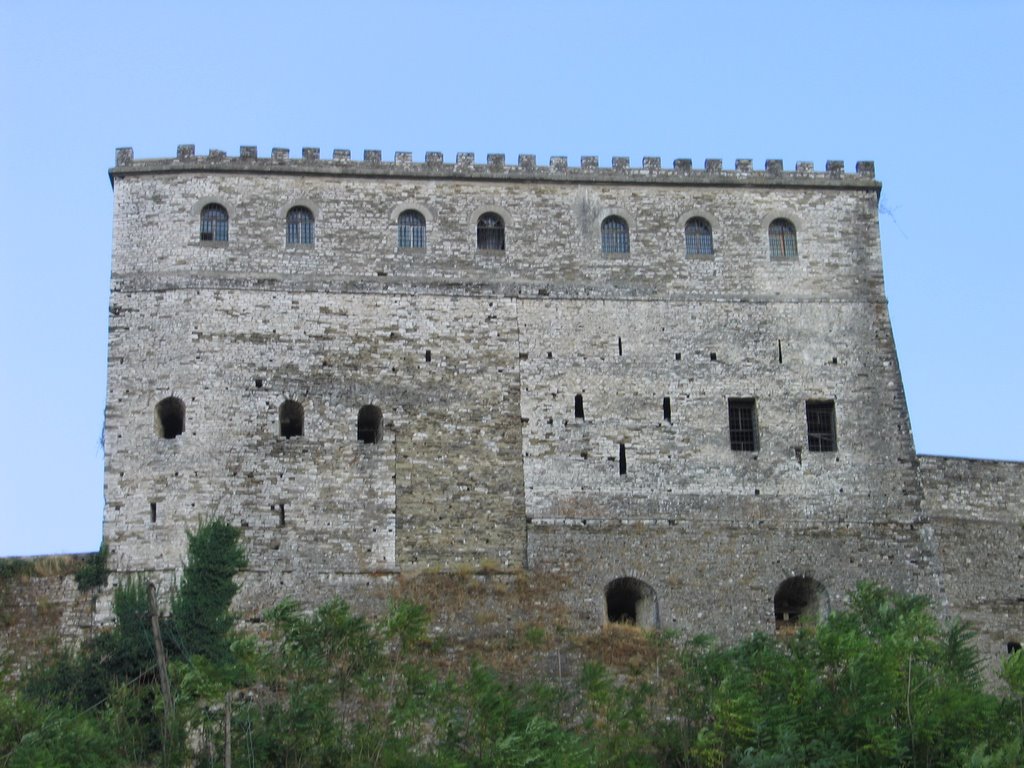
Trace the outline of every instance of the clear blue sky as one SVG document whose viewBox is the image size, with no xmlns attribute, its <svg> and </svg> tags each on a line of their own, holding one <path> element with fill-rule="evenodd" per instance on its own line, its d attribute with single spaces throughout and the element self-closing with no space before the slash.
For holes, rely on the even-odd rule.
<svg viewBox="0 0 1024 768">
<path fill-rule="evenodd" d="M 1024 176 L 1024 2 L 556 2 L 378 2 L 370 3 L 63 2 L 0 0 L 0 398 L 5 414 L 0 450 L 0 555 L 95 550 L 101 539 L 103 420 L 112 197 L 106 173 L 118 146 L 133 146 L 137 158 L 172 156 L 181 142 L 236 154 L 240 145 L 331 150 L 411 151 L 420 160 L 425 151 L 536 154 L 542 163 L 551 155 L 598 155 L 606 165 L 613 156 L 707 159 L 783 159 L 787 170 L 797 161 L 874 160 L 883 191 L 882 239 L 891 312 L 917 447 L 921 453 L 1024 460 L 1022 309 L 1024 266 L 1020 232 Z"/>
</svg>

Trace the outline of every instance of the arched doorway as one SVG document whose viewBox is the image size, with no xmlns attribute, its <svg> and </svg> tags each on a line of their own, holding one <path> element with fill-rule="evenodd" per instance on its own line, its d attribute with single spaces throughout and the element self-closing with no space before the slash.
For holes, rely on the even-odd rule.
<svg viewBox="0 0 1024 768">
<path fill-rule="evenodd" d="M 658 626 L 658 611 L 656 594 L 653 588 L 643 581 L 632 577 L 620 577 L 608 583 L 605 588 L 606 617 L 607 623 L 633 625 L 641 627 L 651 628 Z"/>
<path fill-rule="evenodd" d="M 778 633 L 794 633 L 798 625 L 814 625 L 828 614 L 828 594 L 824 587 L 816 580 L 807 576 L 793 576 L 783 581 L 777 589 L 774 598 L 775 627 Z"/>
</svg>

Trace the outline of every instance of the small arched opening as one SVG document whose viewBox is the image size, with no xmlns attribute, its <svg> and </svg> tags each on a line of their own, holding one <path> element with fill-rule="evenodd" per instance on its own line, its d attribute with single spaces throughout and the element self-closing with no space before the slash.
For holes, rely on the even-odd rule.
<svg viewBox="0 0 1024 768">
<path fill-rule="evenodd" d="M 360 442 L 368 444 L 377 444 L 383 439 L 383 419 L 381 409 L 374 405 L 365 405 L 358 411 L 357 426 L 357 437 Z"/>
<path fill-rule="evenodd" d="M 824 586 L 809 576 L 794 576 L 783 581 L 776 591 L 774 598 L 775 625 L 777 633 L 784 634 L 795 632 L 799 625 L 812 626 L 828 614 L 828 596 Z"/>
<path fill-rule="evenodd" d="M 648 628 L 656 627 L 658 623 L 658 612 L 656 594 L 653 588 L 644 581 L 631 577 L 620 577 L 608 583 L 605 588 L 606 616 L 608 623 L 633 625 Z"/>
<path fill-rule="evenodd" d="M 169 439 L 175 438 L 184 432 L 185 418 L 185 405 L 179 398 L 171 396 L 162 400 L 155 406 L 155 424 L 157 435 L 162 438 Z"/>
<path fill-rule="evenodd" d="M 301 437 L 304 433 L 304 410 L 301 404 L 293 400 L 286 400 L 279 408 L 280 435 L 285 438 Z"/>
</svg>

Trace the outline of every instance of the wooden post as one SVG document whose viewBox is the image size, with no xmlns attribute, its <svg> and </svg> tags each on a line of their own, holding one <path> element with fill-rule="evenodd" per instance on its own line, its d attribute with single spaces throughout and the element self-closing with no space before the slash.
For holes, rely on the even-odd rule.
<svg viewBox="0 0 1024 768">
<path fill-rule="evenodd" d="M 224 762 L 225 768 L 231 768 L 232 761 L 231 748 L 231 702 L 232 696 L 230 692 L 225 695 L 225 753 Z"/>
<path fill-rule="evenodd" d="M 156 653 L 158 671 L 162 695 L 164 702 L 164 737 L 165 751 L 170 737 L 172 723 L 174 716 L 174 706 L 170 688 L 166 655 L 160 632 L 159 613 L 156 598 L 156 586 L 150 581 L 147 588 L 151 625 Z"/>
</svg>

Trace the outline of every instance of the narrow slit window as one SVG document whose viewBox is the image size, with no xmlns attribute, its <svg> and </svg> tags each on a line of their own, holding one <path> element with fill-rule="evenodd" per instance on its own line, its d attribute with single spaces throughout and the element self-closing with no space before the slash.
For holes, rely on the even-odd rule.
<svg viewBox="0 0 1024 768">
<path fill-rule="evenodd" d="M 837 448 L 835 414 L 835 401 L 806 401 L 806 411 L 808 442 L 808 450 L 812 452 L 834 452 Z"/>
<path fill-rule="evenodd" d="M 383 421 L 381 409 L 373 405 L 365 405 L 359 409 L 357 420 L 357 437 L 360 442 L 367 444 L 375 444 L 381 442 L 383 435 Z"/>
<path fill-rule="evenodd" d="M 157 502 L 150 502 L 150 522 L 155 523 L 157 519 Z"/>
<path fill-rule="evenodd" d="M 619 443 L 619 475 L 627 475 L 626 451 L 626 447 L 624 443 Z"/>
<path fill-rule="evenodd" d="M 477 227 L 477 241 L 479 250 L 505 251 L 505 226 L 502 217 L 495 213 L 489 212 L 479 216 Z"/>
<path fill-rule="evenodd" d="M 286 221 L 286 243 L 290 245 L 313 245 L 315 237 L 315 223 L 312 211 L 305 207 L 299 206 L 290 209 L 287 214 Z"/>
<path fill-rule="evenodd" d="M 212 203 L 203 207 L 200 216 L 200 241 L 227 242 L 229 230 L 229 218 L 227 210 L 221 205 Z"/>
<path fill-rule="evenodd" d="M 663 398 L 663 420 L 667 422 L 671 423 L 672 419 L 671 408 L 671 402 L 670 397 L 667 396 Z"/>
<path fill-rule="evenodd" d="M 769 227 L 770 256 L 772 260 L 795 260 L 797 256 L 797 247 L 796 228 L 790 220 L 780 218 L 772 221 Z"/>
<path fill-rule="evenodd" d="M 754 398 L 730 398 L 728 402 L 730 446 L 733 451 L 740 451 L 755 452 L 758 448 L 758 440 L 755 402 Z"/>
<path fill-rule="evenodd" d="M 684 233 L 686 255 L 691 256 L 713 255 L 713 243 L 711 225 L 707 220 L 699 217 L 693 217 L 686 222 Z"/>
<path fill-rule="evenodd" d="M 304 410 L 301 404 L 293 400 L 286 400 L 279 408 L 280 435 L 287 439 L 302 436 L 304 433 Z"/>
<path fill-rule="evenodd" d="M 184 433 L 185 425 L 185 405 L 178 397 L 169 397 L 162 400 L 156 405 L 155 412 L 156 430 L 159 437 L 166 439 L 173 439 Z"/>
<path fill-rule="evenodd" d="M 602 251 L 609 254 L 626 254 L 630 252 L 630 240 L 628 224 L 624 219 L 618 216 L 609 216 L 601 223 Z"/>
<path fill-rule="evenodd" d="M 426 221 L 424 215 L 418 211 L 409 209 L 401 213 L 398 219 L 398 248 L 403 249 L 424 249 L 426 245 Z"/>
<path fill-rule="evenodd" d="M 582 394 L 576 394 L 574 400 L 574 415 L 576 419 L 584 419 L 584 406 Z"/>
</svg>

